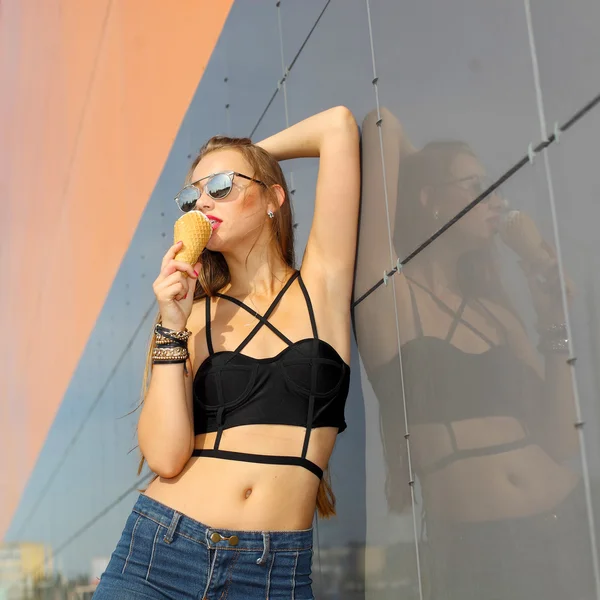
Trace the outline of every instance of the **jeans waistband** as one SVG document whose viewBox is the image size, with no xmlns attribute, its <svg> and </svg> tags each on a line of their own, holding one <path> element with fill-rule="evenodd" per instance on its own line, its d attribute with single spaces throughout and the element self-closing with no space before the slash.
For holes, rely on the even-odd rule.
<svg viewBox="0 0 600 600">
<path fill-rule="evenodd" d="M 251 550 L 264 551 L 267 546 L 270 551 L 298 551 L 312 549 L 313 533 L 312 528 L 304 530 L 280 531 L 260 531 L 232 530 L 208 526 L 161 503 L 145 495 L 141 492 L 132 510 L 137 513 L 146 517 L 165 527 L 167 531 L 164 541 L 170 541 L 177 533 L 212 548 L 221 548 L 235 550 Z"/>
</svg>

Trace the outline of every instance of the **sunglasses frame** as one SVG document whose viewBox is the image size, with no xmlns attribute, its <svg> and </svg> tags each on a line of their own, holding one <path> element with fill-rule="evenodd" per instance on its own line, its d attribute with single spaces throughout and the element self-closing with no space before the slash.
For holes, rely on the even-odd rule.
<svg viewBox="0 0 600 600">
<path fill-rule="evenodd" d="M 267 187 L 265 183 L 261 181 L 241 173 L 232 170 L 230 171 L 225 171 L 213 173 L 202 178 L 194 182 L 188 184 L 181 189 L 175 197 L 174 199 L 180 211 L 184 213 L 189 212 L 182 209 L 178 201 L 178 199 L 183 191 L 189 188 L 194 188 L 198 194 L 198 198 L 194 201 L 197 202 L 205 192 L 206 183 L 202 190 L 197 187 L 197 184 L 205 180 L 209 180 L 219 175 L 226 175 L 230 180 L 230 187 L 226 194 L 220 198 L 214 198 L 207 190 L 206 192 L 210 198 L 217 202 L 224 200 L 230 193 L 232 189 L 235 176 L 237 176 L 259 184 L 265 187 Z"/>
<path fill-rule="evenodd" d="M 461 189 L 465 191 L 471 191 L 468 188 L 460 184 L 465 182 L 477 180 L 481 187 L 481 194 L 493 184 L 493 179 L 486 175 L 482 176 L 478 175 L 470 175 L 460 178 L 446 181 L 441 183 L 440 186 L 455 185 Z"/>
</svg>

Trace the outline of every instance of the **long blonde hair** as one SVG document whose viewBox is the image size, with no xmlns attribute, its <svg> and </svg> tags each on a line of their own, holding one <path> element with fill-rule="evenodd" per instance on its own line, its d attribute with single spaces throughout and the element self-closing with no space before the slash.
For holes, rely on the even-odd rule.
<svg viewBox="0 0 600 600">
<path fill-rule="evenodd" d="M 293 215 L 286 181 L 279 164 L 268 152 L 253 144 L 249 138 L 231 138 L 223 136 L 214 136 L 202 147 L 187 173 L 186 184 L 191 183 L 194 170 L 201 160 L 209 153 L 220 150 L 231 149 L 238 151 L 252 168 L 252 176 L 265 183 L 267 193 L 276 202 L 276 198 L 272 186 L 279 185 L 284 190 L 285 200 L 272 219 L 272 241 L 280 259 L 291 269 L 295 268 Z M 205 249 L 201 258 L 201 268 L 194 292 L 194 302 L 212 296 L 227 285 L 231 279 L 227 264 L 222 254 Z M 335 498 L 331 486 L 329 473 L 327 469 L 317 491 L 317 509 L 319 517 L 328 518 L 335 514 Z M 149 342 L 142 387 L 141 406 L 149 388 L 152 370 L 152 355 L 155 343 L 153 332 Z M 140 459 L 137 474 L 141 474 L 145 459 L 140 450 Z M 159 312 L 155 319 L 154 324 L 162 322 Z M 155 475 L 151 481 L 159 477 Z"/>
</svg>

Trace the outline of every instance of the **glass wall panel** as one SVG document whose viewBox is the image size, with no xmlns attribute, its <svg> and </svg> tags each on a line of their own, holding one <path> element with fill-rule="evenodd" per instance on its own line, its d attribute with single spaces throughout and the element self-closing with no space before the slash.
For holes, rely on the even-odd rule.
<svg viewBox="0 0 600 600">
<path fill-rule="evenodd" d="M 253 130 L 252 141 L 258 142 L 280 131 L 286 127 L 284 96 L 282 91 L 277 91 L 273 98 L 269 100 L 268 107 L 265 103 L 266 112 L 262 113 L 253 125 Z M 284 161 L 280 166 L 284 167 L 286 163 Z"/>
<path fill-rule="evenodd" d="M 581 462 L 571 370 L 559 339 L 564 316 L 559 283 L 548 272 L 556 252 L 552 227 L 549 190 L 542 160 L 524 167 L 412 259 L 393 279 L 400 335 L 400 352 L 419 527 L 419 557 L 424 598 L 468 599 L 487 597 L 505 599 L 591 597 L 594 593 L 589 530 L 583 482 L 586 474 Z M 457 182 L 488 176 L 483 163 L 474 151 L 457 144 L 441 154 L 424 149 L 410 157 L 410 170 L 400 165 L 397 217 L 392 224 L 394 248 L 401 255 L 408 228 L 418 228 L 430 215 L 420 209 L 434 199 L 445 221 L 459 210 L 470 192 Z M 370 339 L 377 340 L 377 351 L 395 368 L 399 348 L 388 320 L 375 317 L 367 320 Z M 402 402 L 401 385 L 388 385 L 378 395 L 380 407 Z M 387 453 L 387 471 L 406 482 L 403 464 Z M 393 419 L 382 419 L 383 443 L 398 433 Z M 444 173 L 457 181 L 434 191 L 431 180 Z M 365 364 L 370 381 L 379 379 L 377 369 Z M 372 361 L 374 350 L 361 347 L 361 354 Z M 392 492 L 400 503 L 404 495 L 400 489 Z"/>
<path fill-rule="evenodd" d="M 415 537 L 415 517 L 419 517 L 420 508 L 412 503 L 408 458 L 402 373 L 398 353 L 398 325 L 396 316 L 395 283 L 393 278 L 385 285 L 381 285 L 355 308 L 355 328 L 360 357 L 360 381 L 365 407 L 366 450 L 365 457 L 367 465 L 366 494 L 367 527 L 364 554 L 365 598 L 419 598 L 419 580 L 417 566 L 417 545 Z"/>
<path fill-rule="evenodd" d="M 328 0 L 306 0 L 300 3 L 289 0 L 282 0 L 279 4 L 281 23 L 283 55 L 284 59 L 285 67 L 289 67 L 294 59 L 301 50 L 302 45 L 307 41 L 313 27 L 321 27 L 318 21 L 320 16 L 330 3 Z"/>
<path fill-rule="evenodd" d="M 552 133 L 555 121 L 562 125 L 576 112 L 600 93 L 600 56 L 598 48 L 598 29 L 600 25 L 600 4 L 594 0 L 573 0 L 566 4 L 558 0 L 531 0 L 531 16 L 537 56 L 546 122 L 548 133 Z"/>
<path fill-rule="evenodd" d="M 267 0 L 234 2 L 216 50 L 223 50 L 226 54 L 226 68 L 223 74 L 227 79 L 227 102 L 230 107 L 231 136 L 249 136 L 277 86 L 277 82 L 282 78 L 281 55 L 281 45 L 279 33 L 277 9 L 274 2 Z"/>
<path fill-rule="evenodd" d="M 600 190 L 596 169 L 597 137 L 600 132 L 600 110 L 597 106 L 564 134 L 558 144 L 554 144 L 549 148 L 550 174 L 554 188 L 559 234 L 567 284 L 570 320 L 574 355 L 576 359 L 574 365 L 581 408 L 581 418 L 584 423 L 581 432 L 585 440 L 590 474 L 596 526 L 600 518 L 600 409 L 597 401 L 600 396 L 600 310 L 600 249 L 598 243 L 597 220 L 600 216 L 598 201 Z"/>
<path fill-rule="evenodd" d="M 467 0 L 452 2 L 429 0 L 410 4 L 386 0 L 370 3 L 370 9 L 380 105 L 384 111 L 382 127 L 402 135 L 398 146 L 408 152 L 412 146 L 419 149 L 430 143 L 430 153 L 442 155 L 450 149 L 449 141 L 463 142 L 470 145 L 488 168 L 487 177 L 497 178 L 524 156 L 530 143 L 536 144 L 540 137 L 526 23 L 523 4 L 519 2 L 490 3 Z M 430 219 L 421 223 L 407 234 L 400 249 L 402 259 L 425 240 L 451 216 L 442 206 L 437 212 L 429 205 Z M 457 212 L 464 207 L 489 180 L 461 183 L 472 191 L 464 196 L 464 204 L 452 208 Z M 396 171 L 398 151 L 387 150 L 386 170 Z M 439 175 L 430 182 L 437 189 L 449 183 Z M 403 210 L 402 218 L 410 222 L 415 220 L 414 215 Z"/>
<path fill-rule="evenodd" d="M 374 107 L 374 97 L 372 87 L 372 66 L 366 5 L 359 0 L 350 0 L 343 2 L 332 2 L 328 6 L 290 73 L 287 90 L 291 124 L 320 111 L 338 105 L 346 105 L 351 109 L 360 123 L 366 114 Z"/>
</svg>

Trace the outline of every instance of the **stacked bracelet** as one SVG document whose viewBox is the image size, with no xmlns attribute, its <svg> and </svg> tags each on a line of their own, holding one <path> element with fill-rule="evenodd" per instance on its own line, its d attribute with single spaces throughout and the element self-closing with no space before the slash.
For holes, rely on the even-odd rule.
<svg viewBox="0 0 600 600">
<path fill-rule="evenodd" d="M 564 323 L 552 325 L 540 333 L 540 340 L 538 345 L 538 349 L 542 354 L 553 353 L 569 353 L 569 341 L 565 322 Z"/>
<path fill-rule="evenodd" d="M 191 332 L 186 329 L 182 331 L 178 331 L 166 328 L 159 324 L 155 325 L 155 345 L 152 355 L 152 360 L 154 364 L 166 364 L 185 363 L 189 356 L 187 345 Z"/>
<path fill-rule="evenodd" d="M 162 345 L 170 343 L 179 344 L 187 348 L 187 343 L 191 334 L 190 330 L 184 329 L 183 331 L 179 331 L 166 328 L 159 324 L 155 326 L 156 343 Z"/>
</svg>

